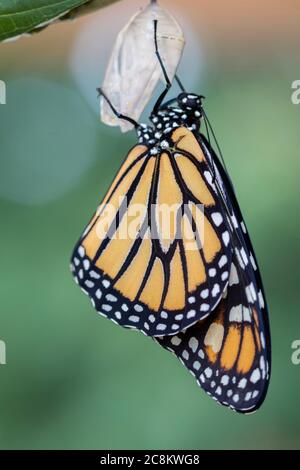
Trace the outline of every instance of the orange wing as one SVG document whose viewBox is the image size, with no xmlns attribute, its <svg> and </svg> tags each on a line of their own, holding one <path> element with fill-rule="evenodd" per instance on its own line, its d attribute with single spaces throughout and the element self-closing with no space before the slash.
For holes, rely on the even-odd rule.
<svg viewBox="0 0 300 470">
<path fill-rule="evenodd" d="M 123 326 L 139 329 L 148 335 L 169 335 L 188 327 L 209 314 L 219 302 L 228 282 L 231 253 L 226 216 L 217 196 L 210 167 L 194 135 L 182 126 L 174 131 L 172 137 L 173 145 L 168 149 L 163 149 L 153 156 L 146 146 L 137 145 L 129 154 L 101 205 L 76 246 L 72 258 L 72 270 L 77 281 L 90 298 L 98 312 Z"/>
<path fill-rule="evenodd" d="M 215 310 L 207 319 L 199 322 L 185 331 L 171 337 L 167 336 L 157 340 L 163 347 L 175 353 L 196 379 L 200 387 L 204 389 L 207 394 L 222 404 L 242 413 L 252 412 L 258 408 L 264 399 L 268 387 L 270 362 L 269 355 L 269 337 L 266 325 L 264 321 L 264 300 L 261 292 L 256 296 L 257 285 L 248 278 L 249 285 L 253 285 L 254 293 L 250 300 L 245 281 L 245 276 L 236 257 L 234 257 L 230 275 L 228 291 Z"/>
</svg>

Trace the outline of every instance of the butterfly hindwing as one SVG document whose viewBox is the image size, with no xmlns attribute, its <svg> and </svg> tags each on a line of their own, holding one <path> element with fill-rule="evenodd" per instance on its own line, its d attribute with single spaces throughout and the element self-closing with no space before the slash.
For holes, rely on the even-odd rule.
<svg viewBox="0 0 300 470">
<path fill-rule="evenodd" d="M 183 332 L 171 337 L 158 338 L 158 342 L 165 348 L 173 352 L 191 372 L 195 377 L 198 383 L 209 395 L 222 404 L 228 406 L 237 411 L 245 413 L 256 410 L 263 402 L 269 383 L 271 360 L 271 350 L 268 317 L 261 279 L 259 271 L 249 236 L 230 182 L 225 171 L 217 159 L 216 155 L 212 154 L 218 184 L 226 205 L 228 229 L 230 233 L 230 245 L 232 249 L 232 262 L 227 292 L 212 314 L 206 319 L 197 323 Z M 207 155 L 209 147 L 208 142 L 201 136 L 201 143 Z"/>
<path fill-rule="evenodd" d="M 268 311 L 267 304 L 260 272 L 255 254 L 249 234 L 238 203 L 233 186 L 226 171 L 224 169 L 217 156 L 204 136 L 201 133 L 198 140 L 205 153 L 209 152 L 212 156 L 216 171 L 225 196 L 227 209 L 227 216 L 230 221 L 229 230 L 231 233 L 231 245 L 233 248 L 233 252 L 237 259 L 241 272 L 248 272 L 248 283 L 246 287 L 247 296 L 252 298 L 258 305 L 261 316 L 261 320 L 265 333 L 266 349 L 268 353 L 268 357 L 269 371 L 271 368 L 271 342 Z"/>
<path fill-rule="evenodd" d="M 240 285 L 240 279 L 236 268 L 237 260 L 235 259 L 233 263 L 226 297 L 222 299 L 215 311 L 206 319 L 199 322 L 186 330 L 172 337 L 157 338 L 157 341 L 165 348 L 173 352 L 191 372 L 195 377 L 199 385 L 211 396 L 222 404 L 228 406 L 237 411 L 244 412 L 253 411 L 259 407 L 265 395 L 269 378 L 269 370 L 268 353 L 266 343 L 266 334 L 261 312 L 257 303 L 249 304 L 245 293 L 244 284 Z"/>
<path fill-rule="evenodd" d="M 225 213 L 213 184 L 211 170 L 204 153 L 192 132 L 182 126 L 172 133 L 172 145 L 151 153 L 147 146 L 137 145 L 129 154 L 104 200 L 76 246 L 72 258 L 72 269 L 75 279 L 89 296 L 97 311 L 123 326 L 138 329 L 151 336 L 171 335 L 188 327 L 207 316 L 218 304 L 227 286 L 231 261 L 231 251 Z"/>
</svg>

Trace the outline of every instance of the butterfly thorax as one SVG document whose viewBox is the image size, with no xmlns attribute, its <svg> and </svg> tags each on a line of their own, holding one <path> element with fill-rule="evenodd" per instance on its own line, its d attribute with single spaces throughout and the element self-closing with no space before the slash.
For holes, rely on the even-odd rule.
<svg viewBox="0 0 300 470">
<path fill-rule="evenodd" d="M 151 153 L 155 154 L 159 153 L 162 149 L 167 149 L 172 143 L 171 137 L 175 129 L 183 126 L 192 131 L 198 130 L 200 126 L 200 121 L 202 117 L 202 106 L 201 101 L 202 97 L 198 95 L 185 93 L 181 93 L 177 98 L 176 106 L 167 105 L 160 108 L 158 112 L 153 112 L 150 117 L 151 125 L 141 124 L 138 130 L 139 143 L 149 146 Z"/>
</svg>

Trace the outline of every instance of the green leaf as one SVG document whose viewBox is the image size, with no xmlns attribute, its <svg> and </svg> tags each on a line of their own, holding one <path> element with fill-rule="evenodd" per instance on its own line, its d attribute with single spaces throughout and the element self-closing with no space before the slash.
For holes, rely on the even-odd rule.
<svg viewBox="0 0 300 470">
<path fill-rule="evenodd" d="M 0 41 L 13 38 L 25 33 L 29 33 L 42 29 L 47 25 L 59 19 L 69 18 L 73 18 L 79 15 L 87 13 L 112 3 L 117 0 L 1 0 L 0 5 Z"/>
</svg>

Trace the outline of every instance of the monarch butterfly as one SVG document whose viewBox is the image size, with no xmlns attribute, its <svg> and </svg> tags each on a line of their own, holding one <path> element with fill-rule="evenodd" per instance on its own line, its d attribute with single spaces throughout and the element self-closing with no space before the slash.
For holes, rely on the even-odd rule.
<svg viewBox="0 0 300 470">
<path fill-rule="evenodd" d="M 178 78 L 182 90 L 176 99 L 163 102 L 171 84 L 158 50 L 157 41 L 157 21 L 154 21 L 154 37 L 156 54 L 167 84 L 155 105 L 150 117 L 151 125 L 139 124 L 131 118 L 118 113 L 103 91 L 99 91 L 117 116 L 131 123 L 137 131 L 139 142 L 128 154 L 104 199 L 76 245 L 72 258 L 71 267 L 75 279 L 90 299 L 98 312 L 121 326 L 137 329 L 154 338 L 160 345 L 174 353 L 192 373 L 200 386 L 218 402 L 242 413 L 253 411 L 261 405 L 267 390 L 270 374 L 270 338 L 267 309 L 261 279 L 252 247 L 229 176 L 212 148 L 209 135 L 213 132 L 202 105 L 203 96 L 185 92 Z M 172 222 L 156 209 L 165 205 L 175 207 Z M 206 126 L 207 138 L 198 130 L 202 121 Z M 131 224 L 135 228 L 129 236 L 128 228 Z"/>
</svg>

